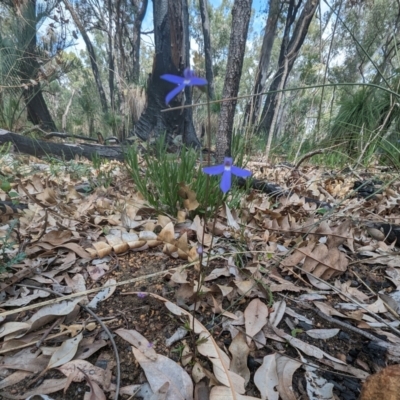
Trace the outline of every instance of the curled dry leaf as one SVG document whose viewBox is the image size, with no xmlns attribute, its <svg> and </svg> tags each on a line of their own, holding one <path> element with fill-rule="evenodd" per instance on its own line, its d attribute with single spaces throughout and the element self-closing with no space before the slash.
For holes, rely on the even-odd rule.
<svg viewBox="0 0 400 400">
<path fill-rule="evenodd" d="M 93 365 L 87 361 L 83 360 L 74 360 L 65 364 L 57 369 L 62 372 L 67 377 L 69 382 L 81 382 L 85 380 L 85 374 L 88 376 L 95 382 L 101 385 L 103 385 L 106 380 L 105 373 L 107 372 L 103 369 Z"/>
<path fill-rule="evenodd" d="M 282 301 L 278 301 L 273 304 L 273 310 L 269 315 L 269 321 L 272 325 L 276 327 L 284 316 L 286 308 L 286 303 L 283 299 Z"/>
<path fill-rule="evenodd" d="M 148 359 L 155 361 L 157 358 L 157 354 L 151 345 L 145 337 L 135 330 L 130 330 L 122 328 L 115 331 L 115 333 L 134 346 L 145 355 Z"/>
<path fill-rule="evenodd" d="M 245 335 L 241 332 L 238 333 L 232 341 L 230 347 L 229 345 L 229 350 L 232 356 L 232 362 L 231 360 L 230 370 L 236 373 L 242 377 L 247 385 L 250 379 L 250 371 L 247 365 L 248 355 L 250 350 L 246 342 Z"/>
<path fill-rule="evenodd" d="M 283 400 L 296 400 L 297 398 L 294 392 L 292 382 L 293 374 L 302 364 L 299 362 L 284 356 L 276 355 L 276 364 L 278 379 L 278 388 L 279 394 Z"/>
<path fill-rule="evenodd" d="M 84 336 L 82 332 L 76 336 L 64 341 L 62 345 L 58 348 L 56 350 L 52 355 L 48 364 L 47 369 L 55 368 L 64 364 L 71 360 L 75 355 L 77 351 L 79 344 Z"/>
<path fill-rule="evenodd" d="M 140 351 L 133 346 L 132 347 L 132 352 L 142 368 L 153 392 L 156 393 L 167 384 L 168 388 L 165 399 L 170 400 L 193 400 L 193 384 L 191 378 L 185 370 L 171 359 L 162 355 L 158 354 L 155 360 L 152 360 L 147 357 Z"/>
<path fill-rule="evenodd" d="M 4 336 L 11 335 L 13 337 L 9 336 L 9 339 L 13 338 L 17 338 L 23 336 L 29 329 L 31 325 L 31 324 L 24 322 L 8 322 L 0 326 L 0 338 Z"/>
<path fill-rule="evenodd" d="M 190 189 L 187 185 L 182 182 L 182 183 L 179 184 L 180 188 L 178 192 L 179 196 L 183 198 L 183 202 L 184 206 L 188 211 L 192 211 L 198 208 L 199 204 L 196 198 L 196 193 Z"/>
<path fill-rule="evenodd" d="M 31 324 L 30 332 L 48 323 L 58 317 L 67 315 L 71 313 L 80 301 L 81 301 L 85 298 L 79 297 L 70 300 L 66 300 L 43 307 L 32 316 L 27 322 Z"/>
<path fill-rule="evenodd" d="M 41 384 L 33 389 L 21 394 L 12 395 L 12 399 L 19 400 L 25 400 L 28 398 L 33 397 L 39 395 L 44 395 L 56 392 L 62 390 L 65 386 L 67 382 L 67 378 L 60 379 L 48 379 L 44 380 Z"/>
<path fill-rule="evenodd" d="M 244 312 L 245 320 L 245 328 L 247 336 L 247 341 L 249 345 L 251 341 L 251 338 L 261 331 L 264 326 L 265 326 L 267 322 L 267 318 L 269 313 L 268 306 L 263 303 L 260 299 L 256 298 L 257 299 L 252 300 L 249 304 Z"/>
<path fill-rule="evenodd" d="M 276 353 L 264 357 L 263 364 L 259 367 L 255 373 L 254 378 L 254 382 L 260 392 L 262 400 L 279 400 L 279 394 L 276 388 L 277 388 L 279 382 L 277 373 L 276 364 Z"/>
<path fill-rule="evenodd" d="M 3 389 L 9 386 L 16 384 L 20 382 L 26 378 L 31 375 L 31 372 L 25 371 L 17 371 L 6 377 L 3 377 L 1 381 L 0 382 L 0 389 Z"/>
<path fill-rule="evenodd" d="M 304 261 L 302 269 L 307 272 L 321 279 L 326 280 L 336 276 L 340 275 L 347 270 L 348 261 L 344 253 L 340 252 L 337 248 L 330 248 L 326 245 L 321 243 L 317 244 L 313 242 L 309 242 L 306 247 L 299 247 L 295 249 L 293 253 L 281 262 L 281 265 L 287 268 L 297 266 L 304 258 Z"/>
<path fill-rule="evenodd" d="M 82 400 L 106 400 L 106 395 L 97 383 L 92 381 L 89 377 L 85 377 L 87 378 L 87 382 L 90 387 L 90 392 L 85 392 L 84 399 Z"/>
</svg>

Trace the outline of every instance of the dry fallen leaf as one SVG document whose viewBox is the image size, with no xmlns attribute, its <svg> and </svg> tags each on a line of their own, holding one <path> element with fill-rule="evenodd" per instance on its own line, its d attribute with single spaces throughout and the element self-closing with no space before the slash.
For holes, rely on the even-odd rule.
<svg viewBox="0 0 400 400">
<path fill-rule="evenodd" d="M 132 346 L 132 352 L 142 368 L 153 392 L 157 393 L 167 382 L 168 388 L 165 399 L 170 400 L 193 400 L 193 384 L 191 379 L 187 372 L 180 366 L 177 363 L 165 356 L 158 354 L 156 359 L 152 360 L 147 357 L 139 350 Z"/>
<path fill-rule="evenodd" d="M 277 355 L 276 356 L 276 364 L 278 379 L 278 390 L 280 397 L 284 400 L 296 400 L 297 398 L 294 392 L 292 381 L 294 372 L 303 364 L 299 362 L 284 356 Z"/>
<path fill-rule="evenodd" d="M 271 354 L 263 358 L 263 364 L 259 367 L 255 373 L 254 378 L 254 382 L 261 394 L 261 400 L 279 400 L 279 394 L 277 390 L 278 382 L 279 384 L 276 366 L 276 354 Z"/>
<path fill-rule="evenodd" d="M 260 299 L 256 298 L 257 299 L 252 300 L 249 304 L 244 312 L 245 320 L 245 328 L 247 336 L 247 341 L 249 345 L 251 341 L 251 338 L 261 331 L 264 326 L 265 326 L 267 322 L 267 318 L 269 313 L 268 306 L 263 303 Z"/>
<path fill-rule="evenodd" d="M 70 339 L 64 341 L 61 346 L 57 348 L 55 352 L 51 356 L 47 369 L 55 368 L 64 364 L 71 360 L 75 355 L 77 351 L 79 344 L 84 336 L 82 332 L 76 336 Z"/>
<path fill-rule="evenodd" d="M 229 350 L 232 356 L 232 361 L 229 369 L 244 378 L 245 383 L 245 387 L 247 385 L 250 379 L 250 371 L 247 365 L 248 355 L 250 350 L 246 342 L 245 335 L 240 331 L 233 339 L 229 347 Z"/>
</svg>

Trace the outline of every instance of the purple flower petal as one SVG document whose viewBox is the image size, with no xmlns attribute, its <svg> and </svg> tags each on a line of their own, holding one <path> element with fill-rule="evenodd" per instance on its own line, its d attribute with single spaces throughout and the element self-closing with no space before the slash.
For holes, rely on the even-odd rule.
<svg viewBox="0 0 400 400">
<path fill-rule="evenodd" d="M 175 75 L 169 74 L 165 74 L 161 76 L 159 76 L 163 79 L 172 83 L 179 85 L 183 84 L 184 80 L 184 78 Z"/>
<path fill-rule="evenodd" d="M 237 167 L 232 165 L 231 168 L 231 172 L 235 175 L 244 178 L 246 178 L 252 175 L 251 171 Z"/>
<path fill-rule="evenodd" d="M 166 99 L 166 104 L 170 104 L 168 103 L 178 94 L 184 89 L 185 85 L 179 85 L 170 92 L 167 94 Z"/>
<path fill-rule="evenodd" d="M 231 167 L 233 163 L 233 158 L 231 157 L 224 157 L 224 165 L 228 167 Z"/>
<path fill-rule="evenodd" d="M 207 85 L 207 83 L 208 83 L 206 79 L 197 77 L 192 77 L 191 79 L 190 77 L 190 81 L 189 85 L 192 86 L 196 86 Z"/>
<path fill-rule="evenodd" d="M 214 175 L 221 174 L 223 173 L 225 168 L 224 165 L 214 165 L 216 166 L 205 167 L 203 168 L 203 172 L 209 175 Z"/>
<path fill-rule="evenodd" d="M 231 187 L 231 171 L 224 170 L 221 181 L 220 186 L 221 189 L 224 194 L 228 192 Z"/>
<path fill-rule="evenodd" d="M 184 72 L 184 76 L 185 80 L 190 80 L 194 77 L 195 77 L 194 71 L 193 71 L 188 67 L 186 68 L 185 68 Z"/>
</svg>

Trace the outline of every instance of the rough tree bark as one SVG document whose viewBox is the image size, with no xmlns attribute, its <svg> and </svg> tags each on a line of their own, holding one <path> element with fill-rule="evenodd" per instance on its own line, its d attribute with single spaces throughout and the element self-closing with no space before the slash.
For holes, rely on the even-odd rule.
<svg viewBox="0 0 400 400">
<path fill-rule="evenodd" d="M 110 106 L 112 111 L 115 111 L 115 69 L 114 46 L 114 38 L 115 32 L 113 28 L 114 13 L 113 8 L 113 4 L 112 0 L 107 0 L 108 22 L 108 28 L 107 32 L 108 40 L 108 47 L 107 51 L 108 61 L 108 78 L 109 84 Z"/>
<path fill-rule="evenodd" d="M 36 10 L 36 0 L 30 0 L 23 4 L 18 12 L 22 13 L 20 20 L 21 24 L 21 33 L 19 37 L 23 41 L 29 38 L 27 43 L 24 47 L 22 57 L 20 73 L 21 83 L 29 87 L 23 91 L 23 96 L 27 109 L 28 120 L 35 125 L 40 125 L 43 130 L 48 131 L 53 131 L 57 130 L 56 126 L 49 111 L 46 103 L 44 99 L 40 82 L 33 86 L 30 79 L 36 80 L 40 65 L 37 60 L 37 28 L 38 18 Z"/>
<path fill-rule="evenodd" d="M 140 53 L 141 33 L 141 29 L 144 18 L 147 10 L 148 0 L 142 0 L 141 6 L 139 6 L 139 0 L 131 0 L 133 7 L 135 11 L 135 19 L 133 25 L 132 55 L 133 63 L 132 74 L 131 78 L 133 82 L 138 83 L 140 75 Z"/>
<path fill-rule="evenodd" d="M 166 95 L 176 86 L 160 78 L 160 76 L 166 73 L 182 76 L 189 59 L 189 40 L 186 36 L 188 31 L 186 26 L 187 22 L 185 15 L 185 6 L 187 9 L 187 0 L 153 0 L 155 51 L 153 70 L 148 79 L 147 96 L 147 106 L 136 125 L 133 133 L 143 140 L 147 140 L 152 136 L 157 137 L 161 134 L 166 134 L 169 142 L 173 136 L 181 135 L 186 145 L 199 147 L 200 143 L 195 133 L 191 116 L 191 110 L 187 108 L 168 112 L 160 112 L 166 108 L 165 101 Z M 171 107 L 180 106 L 182 102 L 182 93 L 170 102 Z M 185 103 L 190 103 L 189 91 L 185 90 Z"/>
<path fill-rule="evenodd" d="M 281 92 L 275 92 L 285 88 L 287 80 L 296 59 L 307 34 L 311 22 L 319 3 L 318 0 L 306 0 L 299 17 L 296 22 L 296 15 L 299 10 L 299 6 L 301 2 L 296 5 L 294 0 L 290 0 L 285 29 L 280 52 L 278 69 L 274 76 L 273 80 L 268 90 L 273 92 L 268 95 L 264 104 L 261 120 L 259 126 L 259 130 L 265 132 L 266 136 L 273 136 L 275 127 L 273 126 L 276 119 L 281 98 Z M 291 38 L 290 33 L 292 29 L 293 24 L 295 24 Z"/>
<path fill-rule="evenodd" d="M 81 34 L 86 46 L 88 52 L 93 74 L 95 79 L 96 85 L 99 95 L 103 113 L 108 113 L 108 105 L 104 89 L 102 83 L 99 70 L 97 63 L 97 58 L 93 46 L 84 26 L 83 25 L 79 17 L 71 4 L 68 0 L 62 0 L 66 8 L 69 12 L 74 22 Z"/>
<path fill-rule="evenodd" d="M 208 82 L 208 94 L 210 99 L 214 99 L 215 95 L 214 90 L 214 79 L 212 63 L 211 44 L 210 26 L 209 22 L 208 9 L 207 10 L 208 4 L 207 0 L 199 0 L 200 11 L 202 22 L 202 26 L 204 45 L 205 66 L 206 74 L 206 78 Z"/>
<path fill-rule="evenodd" d="M 230 39 L 229 50 L 226 72 L 223 91 L 223 99 L 236 97 L 238 93 L 240 80 L 242 71 L 243 62 L 251 11 L 252 0 L 235 0 L 232 12 L 232 27 Z M 229 100 L 222 103 L 221 108 L 217 134 L 216 143 L 216 154 L 217 162 L 220 163 L 223 161 L 224 157 L 230 155 L 231 140 L 232 134 L 235 111 L 237 100 Z"/>
<path fill-rule="evenodd" d="M 280 0 L 269 0 L 268 15 L 261 51 L 259 63 L 256 75 L 253 94 L 256 95 L 263 92 L 267 77 L 273 45 L 275 40 L 278 20 L 282 9 L 282 5 Z M 261 106 L 262 96 L 254 96 L 249 103 L 246 114 L 248 114 L 247 121 L 252 125 L 257 121 Z"/>
</svg>

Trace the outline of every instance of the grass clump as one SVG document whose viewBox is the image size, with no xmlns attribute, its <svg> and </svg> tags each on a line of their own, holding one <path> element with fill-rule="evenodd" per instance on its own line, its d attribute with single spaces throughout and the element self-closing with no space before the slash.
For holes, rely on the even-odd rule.
<svg viewBox="0 0 400 400">
<path fill-rule="evenodd" d="M 198 162 L 198 152 L 194 149 L 182 147 L 179 154 L 172 154 L 168 152 L 165 140 L 165 136 L 161 136 L 156 142 L 152 152 L 148 148 L 141 157 L 136 145 L 131 146 L 125 153 L 125 161 L 129 172 L 138 190 L 147 202 L 158 212 L 162 212 L 171 215 L 176 215 L 178 210 L 182 210 L 184 198 L 180 196 L 183 184 L 196 194 L 196 200 L 200 204 L 195 213 L 203 214 L 206 210 L 214 210 L 221 205 L 221 200 L 228 200 L 227 196 L 222 198 L 218 176 L 207 177 L 201 170 L 202 166 Z M 236 188 L 230 192 L 229 203 L 237 203 L 243 194 L 243 190 Z M 209 186 L 207 191 L 207 179 L 209 179 Z M 143 157 L 143 162 L 138 161 Z"/>
</svg>

